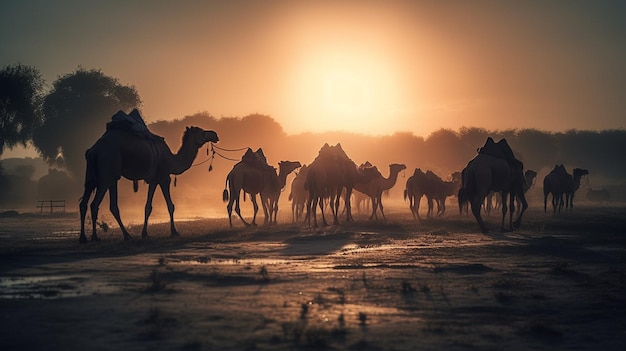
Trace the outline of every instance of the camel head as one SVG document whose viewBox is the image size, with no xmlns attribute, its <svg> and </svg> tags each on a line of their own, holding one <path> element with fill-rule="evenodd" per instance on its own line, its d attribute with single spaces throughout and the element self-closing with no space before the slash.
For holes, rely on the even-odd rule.
<svg viewBox="0 0 626 351">
<path fill-rule="evenodd" d="M 585 169 L 577 168 L 576 167 L 573 171 L 573 175 L 581 177 L 589 174 L 589 171 Z"/>
<path fill-rule="evenodd" d="M 288 174 L 301 167 L 301 166 L 300 162 L 296 161 L 280 161 L 279 164 L 279 169 L 281 174 Z"/>
<path fill-rule="evenodd" d="M 389 165 L 391 174 L 392 173 L 398 173 L 403 170 L 406 169 L 406 165 L 404 164 L 395 164 L 395 163 Z"/>
<path fill-rule="evenodd" d="M 188 142 L 195 146 L 199 148 L 203 145 L 208 142 L 218 142 L 219 140 L 216 132 L 212 131 L 207 131 L 202 129 L 198 127 L 193 126 L 191 127 L 186 127 L 183 137 L 183 143 Z"/>
</svg>

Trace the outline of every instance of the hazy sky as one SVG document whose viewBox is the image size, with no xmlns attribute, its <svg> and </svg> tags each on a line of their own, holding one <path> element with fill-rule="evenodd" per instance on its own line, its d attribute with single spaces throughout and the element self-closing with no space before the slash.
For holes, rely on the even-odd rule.
<svg viewBox="0 0 626 351">
<path fill-rule="evenodd" d="M 626 1 L 246 1 L 132 0 L 128 1 L 6 0 L 0 2 L 0 66 L 19 62 L 39 68 L 49 85 L 59 76 L 82 68 L 95 68 L 137 88 L 143 100 L 142 112 L 147 121 L 174 119 L 206 110 L 215 116 L 243 116 L 256 112 L 273 116 L 290 135 L 306 131 L 347 130 L 378 135 L 406 131 L 425 137 L 438 128 L 481 127 L 489 129 L 532 128 L 555 131 L 574 129 L 607 129 L 626 128 Z"/>
</svg>

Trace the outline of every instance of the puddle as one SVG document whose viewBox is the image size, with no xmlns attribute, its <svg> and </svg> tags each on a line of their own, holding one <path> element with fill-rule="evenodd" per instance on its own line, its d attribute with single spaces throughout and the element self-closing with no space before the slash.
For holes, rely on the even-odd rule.
<svg viewBox="0 0 626 351">
<path fill-rule="evenodd" d="M 113 291 L 114 289 L 109 286 L 99 286 L 93 283 L 87 283 L 87 277 L 76 275 L 52 275 L 48 276 L 22 276 L 0 277 L 0 299 L 53 299 L 75 297 Z"/>
</svg>

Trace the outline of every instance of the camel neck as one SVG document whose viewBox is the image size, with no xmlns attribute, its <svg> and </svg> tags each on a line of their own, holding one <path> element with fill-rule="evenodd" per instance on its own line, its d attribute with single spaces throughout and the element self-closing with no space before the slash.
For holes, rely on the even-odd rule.
<svg viewBox="0 0 626 351">
<path fill-rule="evenodd" d="M 199 149 L 195 147 L 188 142 L 184 140 L 180 148 L 176 154 L 172 155 L 173 162 L 172 169 L 172 173 L 177 175 L 182 173 L 189 169 L 196 157 Z"/>
</svg>

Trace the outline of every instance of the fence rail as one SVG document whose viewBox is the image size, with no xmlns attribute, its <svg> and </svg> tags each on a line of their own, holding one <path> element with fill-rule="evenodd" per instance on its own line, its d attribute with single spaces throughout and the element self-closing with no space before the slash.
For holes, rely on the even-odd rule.
<svg viewBox="0 0 626 351">
<path fill-rule="evenodd" d="M 37 208 L 39 209 L 41 215 L 42 214 L 44 213 L 44 209 L 51 214 L 52 214 L 56 211 L 58 213 L 65 213 L 66 208 L 66 204 L 65 200 L 38 200 Z"/>
</svg>

